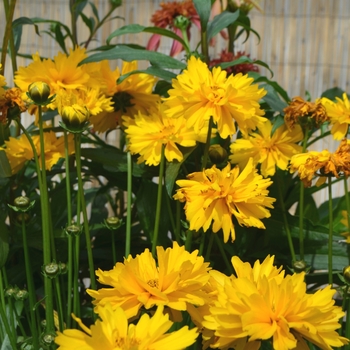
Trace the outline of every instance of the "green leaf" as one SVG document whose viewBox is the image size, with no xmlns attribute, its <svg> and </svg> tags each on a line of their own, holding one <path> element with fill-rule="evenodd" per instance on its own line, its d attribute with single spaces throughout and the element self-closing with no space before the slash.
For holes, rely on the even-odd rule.
<svg viewBox="0 0 350 350">
<path fill-rule="evenodd" d="M 182 70 L 186 68 L 186 64 L 164 54 L 156 52 L 132 48 L 125 45 L 117 45 L 116 47 L 110 50 L 92 55 L 80 62 L 80 65 L 85 63 L 98 62 L 102 60 L 110 60 L 121 59 L 125 61 L 144 60 L 149 61 L 153 64 L 159 68 L 179 69 Z"/>
<path fill-rule="evenodd" d="M 264 67 L 269 70 L 270 74 L 271 72 L 271 78 L 273 75 L 273 73 L 269 66 L 264 62 L 260 60 L 253 60 L 250 58 L 246 56 L 241 56 L 241 57 L 233 61 L 228 62 L 224 62 L 217 65 L 218 66 L 219 66 L 223 69 L 233 66 L 246 63 L 256 64 Z"/>
<path fill-rule="evenodd" d="M 100 22 L 98 11 L 98 10 L 93 2 L 89 2 L 90 5 L 92 9 L 92 11 L 96 18 L 98 23 Z"/>
<path fill-rule="evenodd" d="M 263 98 L 264 101 L 268 103 L 268 105 L 275 111 L 279 111 L 277 112 L 283 113 L 284 108 L 287 107 L 287 103 L 282 100 L 281 100 L 279 96 L 271 85 L 270 85 L 264 84 L 266 85 L 262 85 L 267 92 L 267 93 Z"/>
<path fill-rule="evenodd" d="M 83 21 L 89 29 L 90 33 L 92 34 L 94 30 L 95 26 L 95 21 L 93 17 L 88 18 L 85 14 L 81 13 L 80 14 L 81 18 L 82 16 Z"/>
<path fill-rule="evenodd" d="M 4 150 L 0 150 L 0 178 L 10 177 L 12 175 L 11 168 L 8 159 Z"/>
<path fill-rule="evenodd" d="M 130 24 L 132 25 L 127 25 L 120 28 L 115 31 L 109 35 L 106 42 L 109 46 L 111 40 L 115 37 L 122 35 L 129 34 L 137 34 L 143 32 L 157 34 L 174 39 L 181 43 L 183 46 L 187 46 L 183 39 L 173 32 L 169 30 L 163 28 L 155 27 L 147 27 L 137 24 Z"/>
<path fill-rule="evenodd" d="M 238 19 L 239 15 L 239 11 L 234 12 L 234 13 L 226 11 L 225 11 L 220 14 L 214 17 L 214 18 L 208 25 L 208 41 L 216 35 L 222 30 L 226 28 L 228 26 L 233 23 Z"/>
<path fill-rule="evenodd" d="M 6 219 L 5 215 L 1 215 L 0 218 L 0 268 L 2 268 L 5 264 L 8 256 L 9 250 L 9 234 L 8 229 L 5 223 L 5 219 Z"/>
<path fill-rule="evenodd" d="M 55 37 L 56 41 L 65 53 L 67 53 L 67 51 L 65 43 L 65 38 L 61 30 L 61 26 L 60 25 L 56 25 L 55 28 Z"/>
<path fill-rule="evenodd" d="M 210 16 L 211 10 L 211 1 L 209 0 L 193 0 L 193 3 L 198 14 L 200 18 L 201 28 L 203 31 L 207 31 L 207 27 Z"/>
<path fill-rule="evenodd" d="M 16 19 L 12 22 L 12 28 L 14 40 L 15 48 L 16 53 L 17 53 L 20 47 L 23 29 L 23 25 L 33 25 L 34 27 L 35 33 L 40 36 L 38 26 L 29 18 L 25 17 L 21 17 Z"/>
<path fill-rule="evenodd" d="M 336 101 L 336 97 L 341 98 L 341 100 L 344 92 L 345 91 L 337 87 L 335 87 L 327 90 L 322 93 L 321 97 L 325 97 L 331 100 Z M 349 95 L 348 96 L 349 98 Z"/>
<path fill-rule="evenodd" d="M 144 73 L 159 77 L 160 78 L 166 81 L 171 81 L 171 80 L 176 78 L 176 74 L 156 67 L 149 67 L 145 70 L 135 70 L 131 72 L 129 72 L 119 77 L 117 81 L 118 85 L 119 84 L 123 81 L 130 76 L 134 74 Z"/>
</svg>

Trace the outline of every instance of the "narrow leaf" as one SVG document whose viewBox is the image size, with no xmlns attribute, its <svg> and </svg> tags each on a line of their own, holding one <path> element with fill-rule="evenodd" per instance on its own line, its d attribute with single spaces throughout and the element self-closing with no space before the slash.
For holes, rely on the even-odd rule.
<svg viewBox="0 0 350 350">
<path fill-rule="evenodd" d="M 10 177 L 12 175 L 11 170 L 11 168 L 7 157 L 5 151 L 1 150 L 0 151 L 0 178 Z"/>
<path fill-rule="evenodd" d="M 211 1 L 209 0 L 193 0 L 193 3 L 198 14 L 200 18 L 201 27 L 203 31 L 207 31 L 207 27 L 210 16 L 211 8 Z"/>
<path fill-rule="evenodd" d="M 238 19 L 239 15 L 239 11 L 234 12 L 234 13 L 226 11 L 225 11 L 220 14 L 214 17 L 214 18 L 208 25 L 208 41 L 216 35 L 222 30 L 226 28 L 228 26 L 233 23 Z"/>
</svg>

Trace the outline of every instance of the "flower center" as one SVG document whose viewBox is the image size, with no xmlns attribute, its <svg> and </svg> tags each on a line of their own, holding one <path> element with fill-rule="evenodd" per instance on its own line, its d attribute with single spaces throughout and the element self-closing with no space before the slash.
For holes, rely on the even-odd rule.
<svg viewBox="0 0 350 350">
<path fill-rule="evenodd" d="M 151 279 L 146 283 L 153 288 L 158 288 L 159 286 L 159 284 L 158 279 Z"/>
<path fill-rule="evenodd" d="M 123 92 L 119 92 L 113 95 L 112 100 L 114 103 L 114 108 L 115 112 L 120 111 L 124 113 L 128 112 L 127 111 L 127 108 L 131 107 L 134 105 L 131 101 L 131 99 L 134 97 L 129 94 L 129 93 L 122 91 Z"/>
</svg>

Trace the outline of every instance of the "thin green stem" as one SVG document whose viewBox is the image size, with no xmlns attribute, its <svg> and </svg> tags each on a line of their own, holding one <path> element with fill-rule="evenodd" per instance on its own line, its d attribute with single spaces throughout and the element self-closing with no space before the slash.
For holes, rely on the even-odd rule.
<svg viewBox="0 0 350 350">
<path fill-rule="evenodd" d="M 348 178 L 346 177 L 344 177 L 344 184 L 345 200 L 346 204 L 347 220 L 347 227 L 349 231 L 350 229 L 350 199 L 348 185 Z M 349 262 L 350 264 L 350 251 L 349 246 L 348 244 L 347 249 Z"/>
<path fill-rule="evenodd" d="M 76 15 L 75 0 L 70 0 L 70 4 L 71 20 L 72 37 L 72 41 L 73 47 L 77 46 L 78 41 L 77 36 L 77 20 Z"/>
<path fill-rule="evenodd" d="M 202 169 L 203 171 L 206 167 L 208 159 L 210 145 L 212 130 L 213 118 L 211 115 L 208 126 L 208 131 L 205 145 L 204 152 L 202 160 Z"/>
<path fill-rule="evenodd" d="M 189 252 L 191 252 L 192 240 L 193 236 L 193 232 L 192 230 L 188 230 L 187 233 L 187 235 L 185 243 L 185 249 Z"/>
<path fill-rule="evenodd" d="M 333 280 L 333 265 L 332 261 L 333 245 L 333 215 L 332 194 L 332 184 L 331 177 L 329 177 L 328 180 L 328 194 L 329 198 L 328 202 L 329 220 L 329 224 L 328 255 L 328 281 L 331 286 L 332 286 Z"/>
<path fill-rule="evenodd" d="M 181 203 L 178 201 L 176 201 L 176 216 L 175 220 L 176 225 L 175 230 L 175 236 L 178 243 L 182 242 L 181 241 Z"/>
<path fill-rule="evenodd" d="M 201 43 L 202 55 L 204 56 L 205 62 L 206 63 L 208 64 L 209 62 L 209 55 L 208 42 L 207 31 L 203 31 L 202 29 L 201 34 Z"/>
<path fill-rule="evenodd" d="M 201 232 L 200 235 L 201 233 L 200 244 L 199 249 L 198 256 L 202 256 L 203 254 L 205 242 L 205 232 Z"/>
<path fill-rule="evenodd" d="M 76 162 L 78 185 L 78 195 L 81 201 L 82 211 L 84 223 L 83 222 L 86 242 L 87 253 L 88 257 L 89 272 L 91 283 L 91 288 L 95 290 L 96 288 L 95 272 L 94 270 L 93 255 L 91 241 L 87 211 L 85 200 L 83 184 L 82 177 L 81 152 L 81 134 L 77 133 L 75 136 L 75 146 Z"/>
<path fill-rule="evenodd" d="M 30 316 L 30 327 L 33 338 L 33 348 L 39 348 L 38 335 L 37 328 L 36 311 L 35 313 L 36 296 L 33 278 L 33 276 L 30 257 L 27 237 L 25 220 L 22 217 L 22 226 L 23 248 L 24 252 L 25 266 L 27 282 L 27 286 L 29 294 Z"/>
<path fill-rule="evenodd" d="M 131 215 L 132 203 L 132 162 L 131 153 L 127 151 L 127 205 L 126 226 L 126 234 L 125 251 L 125 255 L 126 259 L 129 256 L 131 247 L 131 219 L 132 213 Z"/>
<path fill-rule="evenodd" d="M 223 241 L 219 238 L 217 234 L 213 234 L 219 249 L 222 257 L 230 274 L 233 274 L 233 269 L 232 265 L 228 259 L 225 251 L 223 245 Z"/>
<path fill-rule="evenodd" d="M 185 46 L 184 48 L 186 52 L 187 56 L 189 56 L 191 51 L 190 48 L 190 46 L 187 33 L 187 29 L 183 28 L 181 28 L 181 32 L 183 37 L 184 43 L 185 41 Z"/>
<path fill-rule="evenodd" d="M 217 234 L 211 233 L 210 236 L 209 241 L 206 252 L 205 257 L 205 261 L 207 261 L 207 263 L 210 259 L 211 250 L 213 245 L 214 240 L 214 236 Z"/>
<path fill-rule="evenodd" d="M 284 200 L 282 192 L 282 188 L 280 178 L 278 173 L 277 176 L 277 180 L 279 196 L 281 209 L 282 209 L 282 213 L 284 222 L 284 226 L 287 234 L 287 238 L 291 255 L 292 259 L 292 263 L 296 261 L 296 257 L 292 239 L 291 232 L 289 226 Z"/>
<path fill-rule="evenodd" d="M 165 163 L 164 149 L 164 145 L 162 145 L 161 156 L 161 158 L 159 166 L 159 178 L 158 183 L 157 200 L 155 218 L 155 222 L 154 231 L 152 239 L 152 255 L 155 257 L 157 242 L 158 244 L 158 239 L 160 224 L 160 218 L 162 202 L 162 196 L 163 182 Z"/>
<path fill-rule="evenodd" d="M 112 252 L 113 265 L 116 264 L 117 260 L 116 252 L 115 241 L 115 230 L 110 230 L 111 236 Z"/>
<path fill-rule="evenodd" d="M 304 184 L 301 180 L 300 183 L 300 187 L 299 208 L 299 252 L 300 260 L 304 260 L 304 231 L 303 227 L 304 219 Z M 303 143 L 302 152 L 303 154 L 306 150 L 308 137 L 308 127 L 305 127 L 304 132 L 304 136 Z"/>
<path fill-rule="evenodd" d="M 4 0 L 3 3 L 6 16 L 6 25 L 2 43 L 1 62 L 3 70 L 5 69 L 6 57 L 8 46 L 9 42 L 10 44 L 12 64 L 13 66 L 13 71 L 16 71 L 17 69 L 16 59 L 14 47 L 12 31 L 12 25 L 15 7 L 16 5 L 16 0 L 11 0 L 11 3 L 9 4 L 8 0 Z"/>
<path fill-rule="evenodd" d="M 58 278 L 60 276 L 56 276 L 54 279 L 54 284 L 56 292 L 57 302 L 58 309 L 57 311 L 58 315 L 59 329 L 62 333 L 64 328 L 63 315 L 64 317 L 63 311 L 62 298 L 61 294 L 59 281 Z"/>
<path fill-rule="evenodd" d="M 167 211 L 168 211 L 170 222 L 172 229 L 172 230 L 175 234 L 175 238 L 178 244 L 181 241 L 177 239 L 180 238 L 176 236 L 176 227 L 174 219 L 172 210 L 169 196 L 167 194 L 165 195 L 166 201 Z"/>
<path fill-rule="evenodd" d="M 0 314 L 2 321 L 4 328 L 5 326 L 5 331 L 8 336 L 12 349 L 17 349 L 16 341 L 16 337 L 15 333 L 11 330 L 5 310 L 5 304 L 0 304 Z M 12 330 L 15 331 L 15 329 Z M 1 275 L 0 278 L 1 280 Z"/>
</svg>

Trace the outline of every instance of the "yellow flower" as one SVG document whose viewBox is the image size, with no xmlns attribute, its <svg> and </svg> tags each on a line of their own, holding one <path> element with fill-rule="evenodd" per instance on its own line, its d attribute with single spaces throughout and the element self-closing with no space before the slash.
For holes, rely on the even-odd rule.
<svg viewBox="0 0 350 350">
<path fill-rule="evenodd" d="M 15 83 L 23 92 L 27 91 L 30 84 L 37 81 L 41 81 L 47 83 L 50 87 L 52 95 L 61 89 L 85 89 L 89 84 L 90 76 L 86 72 L 86 67 L 77 65 L 87 56 L 84 48 L 77 47 L 75 50 L 71 49 L 69 55 L 59 52 L 57 56 L 54 57 L 54 60 L 46 59 L 41 60 L 39 54 L 33 54 L 33 62 L 26 67 L 20 67 L 15 76 Z"/>
<path fill-rule="evenodd" d="M 318 99 L 314 102 L 308 102 L 298 96 L 293 98 L 288 107 L 284 108 L 285 117 L 284 115 L 285 122 L 290 130 L 293 128 L 295 124 L 299 124 L 305 126 L 311 124 L 310 127 L 318 127 L 325 122 L 329 120 L 326 109 L 322 104 L 320 99 Z"/>
<path fill-rule="evenodd" d="M 326 110 L 328 115 L 330 119 L 330 123 L 332 124 L 331 133 L 335 140 L 340 140 L 347 135 L 350 122 L 350 105 L 348 97 L 344 91 L 343 96 L 343 99 L 336 97 L 337 102 L 334 102 L 326 98 L 322 98 L 321 101 Z"/>
<path fill-rule="evenodd" d="M 133 74 L 124 80 L 119 84 L 116 83 L 120 76 L 128 73 L 137 70 L 137 62 L 123 62 L 122 72 L 117 68 L 113 71 L 110 69 L 108 61 L 101 61 L 99 70 L 94 73 L 99 75 L 94 77 L 98 80 L 101 87 L 101 91 L 107 96 L 111 98 L 114 105 L 114 112 L 110 113 L 102 113 L 91 118 L 91 122 L 94 126 L 94 130 L 98 132 L 104 132 L 115 128 L 118 123 L 121 124 L 121 116 L 126 115 L 133 118 L 139 111 L 143 114 L 145 114 L 156 106 L 160 99 L 159 95 L 152 93 L 154 87 L 157 80 L 152 76 L 148 74 L 140 73 Z"/>
<path fill-rule="evenodd" d="M 186 217 L 190 224 L 190 230 L 197 230 L 203 228 L 204 232 L 208 230 L 213 220 L 212 232 L 217 232 L 222 229 L 224 236 L 224 241 L 227 242 L 230 235 L 233 242 L 235 238 L 235 229 L 232 220 L 232 215 L 234 215 L 241 226 L 266 228 L 260 219 L 270 217 L 270 211 L 266 208 L 273 208 L 272 204 L 276 199 L 267 196 L 268 192 L 267 187 L 273 183 L 268 179 L 264 179 L 257 172 L 253 164 L 252 157 L 240 174 L 238 166 L 232 169 L 229 163 L 223 170 L 217 169 L 215 165 L 210 169 L 206 169 L 201 172 L 193 173 L 187 176 L 187 180 L 179 180 L 175 182 L 181 187 L 173 197 L 182 202 L 186 201 L 185 208 Z"/>
<path fill-rule="evenodd" d="M 232 259 L 232 263 L 237 273 L 237 277 L 227 277 L 223 280 L 216 303 L 210 307 L 210 313 L 204 316 L 203 326 L 214 331 L 215 337 L 211 347 L 225 349 L 239 346 L 243 349 L 259 349 L 261 340 L 270 340 L 274 349 L 279 350 L 285 350 L 297 348 L 308 348 L 305 340 L 309 341 L 323 349 L 342 346 L 348 343 L 347 339 L 341 336 L 335 331 L 340 327 L 339 320 L 344 314 L 340 307 L 334 306 L 333 296 L 336 291 L 329 286 L 312 294 L 308 294 L 304 280 L 305 273 L 284 276 L 284 271 L 272 266 L 274 257 L 268 256 L 262 264 L 259 262 L 254 264 L 253 268 L 247 263 L 243 264 L 237 256 Z"/>
<path fill-rule="evenodd" d="M 298 170 L 298 175 L 306 187 L 310 187 L 312 179 L 315 175 L 320 176 L 319 180 L 316 182 L 316 186 L 322 185 L 326 180 L 328 176 L 334 176 L 338 178 L 341 175 L 350 176 L 350 144 L 347 139 L 343 139 L 337 150 L 333 153 L 327 150 L 324 150 L 320 152 L 316 151 L 311 151 L 307 153 L 296 154 L 291 158 L 290 171 L 292 173 Z"/>
<path fill-rule="evenodd" d="M 349 221 L 348 212 L 346 210 L 342 210 L 341 213 L 343 218 L 342 219 L 340 222 L 345 226 L 347 227 L 348 231 L 340 234 L 346 238 L 346 243 L 349 244 L 350 244 L 350 231 L 349 233 L 350 228 Z"/>
<path fill-rule="evenodd" d="M 236 164 L 238 163 L 241 168 L 245 166 L 249 158 L 252 157 L 255 165 L 259 163 L 261 164 L 260 172 L 265 177 L 274 175 L 276 170 L 276 166 L 282 170 L 286 170 L 288 168 L 289 162 L 292 156 L 302 151 L 302 147 L 296 144 L 303 139 L 303 133 L 301 127 L 298 125 L 290 131 L 285 124 L 277 128 L 271 136 L 272 128 L 272 124 L 268 119 L 263 125 L 259 126 L 259 131 L 248 136 L 236 140 L 229 146 L 232 153 L 229 157 L 231 163 Z"/>
<path fill-rule="evenodd" d="M 162 148 L 164 145 L 164 155 L 168 162 L 177 161 L 182 161 L 183 156 L 177 145 L 185 147 L 191 147 L 196 145 L 196 141 L 206 142 L 206 129 L 201 135 L 197 135 L 193 130 L 187 128 L 185 119 L 182 117 L 176 119 L 165 116 L 160 105 L 157 111 L 154 109 L 152 114 L 146 115 L 140 112 L 132 118 L 123 116 L 123 119 L 128 126 L 125 130 L 129 141 L 128 148 L 132 154 L 139 153 L 138 163 L 144 162 L 148 165 L 156 165 L 160 164 Z"/>
<path fill-rule="evenodd" d="M 128 318 L 136 315 L 142 306 L 148 309 L 156 305 L 164 305 L 174 310 L 186 310 L 187 304 L 204 305 L 206 298 L 205 293 L 201 290 L 209 279 L 208 270 L 209 263 L 204 263 L 203 257 L 198 257 L 198 250 L 190 253 L 174 242 L 172 248 L 157 247 L 158 267 L 150 251 L 147 248 L 142 254 L 138 255 L 133 259 L 131 255 L 121 263 L 117 263 L 112 270 L 108 271 L 97 270 L 96 274 L 101 284 L 108 285 L 112 288 L 103 288 L 96 291 L 89 289 L 87 293 L 96 299 L 92 302 L 96 306 L 95 311 L 99 313 L 100 308 L 110 303 L 114 309 L 120 306 L 125 311 Z"/>
<path fill-rule="evenodd" d="M 18 138 L 9 137 L 9 141 L 5 141 L 6 146 L 5 151 L 11 167 L 12 174 L 15 174 L 22 169 L 26 161 L 34 159 L 34 154 L 31 146 L 26 136 L 23 134 Z M 44 132 L 45 154 L 45 161 L 46 169 L 51 170 L 52 166 L 56 164 L 60 158 L 65 158 L 64 143 L 63 137 L 58 138 L 54 132 Z M 41 167 L 40 156 L 40 138 L 38 134 L 31 137 L 39 158 L 40 165 Z M 69 154 L 73 153 L 73 135 L 69 135 Z"/>
<path fill-rule="evenodd" d="M 258 102 L 267 92 L 263 89 L 259 89 L 258 85 L 251 85 L 253 79 L 241 74 L 227 76 L 226 72 L 217 67 L 210 71 L 207 65 L 193 56 L 188 60 L 188 68 L 173 81 L 173 88 L 168 91 L 170 97 L 163 99 L 169 108 L 165 113 L 172 117 L 185 116 L 188 128 L 193 127 L 197 133 L 212 116 L 221 137 L 226 138 L 236 133 L 235 121 L 239 128 L 243 133 L 247 133 L 255 128 L 266 120 L 261 116 L 265 114 Z"/>
<path fill-rule="evenodd" d="M 59 350 L 73 350 L 77 349 L 92 350 L 114 350 L 118 349 L 129 350 L 146 350 L 150 349 L 155 350 L 182 350 L 194 343 L 198 335 L 196 327 L 190 330 L 185 326 L 180 329 L 170 333 L 166 333 L 171 327 L 173 323 L 169 320 L 169 316 L 163 314 L 163 307 L 159 306 L 152 317 L 146 314 L 142 315 L 137 324 L 128 324 L 128 320 L 123 310 L 119 308 L 114 309 L 108 304 L 99 310 L 99 317 L 102 318 L 89 328 L 87 328 L 78 317 L 73 317 L 84 331 L 69 329 L 63 331 L 63 333 L 59 332 L 55 340 Z"/>
</svg>

